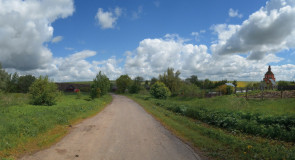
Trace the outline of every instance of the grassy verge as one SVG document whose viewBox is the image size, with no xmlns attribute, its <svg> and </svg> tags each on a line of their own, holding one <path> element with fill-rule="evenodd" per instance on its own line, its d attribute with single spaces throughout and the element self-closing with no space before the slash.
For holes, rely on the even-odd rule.
<svg viewBox="0 0 295 160">
<path fill-rule="evenodd" d="M 143 96 L 137 95 L 129 95 L 129 97 L 139 103 L 144 109 L 155 117 L 160 121 L 169 129 L 184 140 L 190 143 L 195 147 L 199 149 L 206 156 L 216 159 L 295 159 L 295 150 L 294 143 L 290 143 L 254 136 L 249 135 L 238 132 L 233 131 L 229 131 L 212 126 L 197 120 L 195 120 L 168 110 L 155 104 L 154 99 Z M 195 100 L 184 100 L 187 102 L 180 102 L 182 100 L 168 99 L 174 101 L 178 101 L 181 103 L 197 103 L 191 101 L 197 101 Z M 210 104 L 210 100 L 206 103 Z"/>
<path fill-rule="evenodd" d="M 22 99 L 17 102 L 10 102 L 9 97 L 12 97 L 16 95 L 1 95 L 1 104 L 5 103 L 7 105 L 0 106 L 0 155 L 0 159 L 9 158 L 16 158 L 24 154 L 29 153 L 48 147 L 56 142 L 68 133 L 70 126 L 86 118 L 94 115 L 103 109 L 112 99 L 110 95 L 107 95 L 99 99 L 91 100 L 89 99 L 87 94 L 83 94 L 79 100 L 75 94 L 63 94 L 55 106 L 39 106 L 29 105 L 26 98 Z M 20 97 L 26 97 L 26 95 L 21 96 L 17 94 Z"/>
</svg>

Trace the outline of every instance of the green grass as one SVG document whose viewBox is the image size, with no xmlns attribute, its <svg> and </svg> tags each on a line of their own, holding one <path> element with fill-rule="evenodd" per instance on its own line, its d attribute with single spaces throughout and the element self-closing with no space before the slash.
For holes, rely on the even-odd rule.
<svg viewBox="0 0 295 160">
<path fill-rule="evenodd" d="M 185 104 L 194 107 L 194 108 L 205 107 L 211 110 L 220 110 L 220 109 L 228 111 L 242 111 L 254 113 L 259 113 L 271 115 L 275 116 L 286 115 L 286 114 L 291 115 L 295 115 L 295 99 L 292 98 L 288 99 L 275 99 L 259 100 L 261 99 L 255 100 L 246 100 L 245 98 L 241 97 L 237 97 L 234 95 L 230 95 L 232 96 L 220 96 L 212 98 L 206 98 L 202 99 L 194 98 L 183 98 L 179 97 L 175 98 L 170 98 L 166 101 L 182 104 Z"/>
<path fill-rule="evenodd" d="M 156 105 L 156 100 L 148 96 L 136 95 L 129 95 L 129 97 L 133 99 L 143 106 L 143 108 L 164 124 L 167 128 L 186 141 L 190 143 L 208 157 L 216 159 L 295 159 L 295 150 L 294 143 L 289 143 L 281 141 L 259 137 L 259 136 L 250 135 L 240 132 L 234 130 L 230 131 L 222 129 L 182 115 L 168 110 L 163 107 Z M 272 114 L 277 115 L 276 110 L 280 114 L 293 114 L 293 112 L 286 111 L 294 107 L 294 101 L 287 99 L 278 102 L 272 101 L 264 101 L 260 102 L 256 101 L 246 101 L 240 100 L 237 102 L 232 99 L 234 97 L 219 97 L 211 99 L 174 98 L 171 98 L 167 100 L 159 100 L 162 101 L 183 104 L 194 106 L 205 106 L 213 110 L 225 110 L 235 112 L 240 110 L 249 111 L 255 113 L 261 112 L 267 114 Z M 274 109 L 274 111 L 267 112 L 263 111 L 264 107 L 268 109 Z M 274 107 L 278 107 L 285 105 L 285 111 Z M 272 107 L 268 105 L 273 104 Z M 284 105 L 280 105 L 281 102 Z"/>
<path fill-rule="evenodd" d="M 2 94 L 0 97 L 1 101 L 0 110 L 0 158 L 15 158 L 22 154 L 34 151 L 47 146 L 53 143 L 66 134 L 69 128 L 69 125 L 95 114 L 104 108 L 112 99 L 110 95 L 107 95 L 98 99 L 90 100 L 88 94 L 82 94 L 81 98 L 78 100 L 76 94 L 67 93 L 62 95 L 59 99 L 56 105 L 50 106 L 36 106 L 28 104 L 29 100 L 27 95 L 23 94 Z M 10 100 L 14 98 L 14 102 Z"/>
</svg>

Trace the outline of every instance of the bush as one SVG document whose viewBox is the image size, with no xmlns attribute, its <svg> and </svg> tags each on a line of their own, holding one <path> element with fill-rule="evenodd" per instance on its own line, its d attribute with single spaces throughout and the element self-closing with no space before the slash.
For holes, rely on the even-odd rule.
<svg viewBox="0 0 295 160">
<path fill-rule="evenodd" d="M 97 73 L 95 80 L 94 78 L 93 83 L 91 86 L 91 90 L 90 95 L 92 99 L 100 97 L 108 93 L 108 92 L 110 88 L 110 82 L 109 78 L 105 75 L 101 73 L 101 70 L 98 75 Z M 99 93 L 98 91 L 99 88 Z"/>
<path fill-rule="evenodd" d="M 31 96 L 31 103 L 35 105 L 46 105 L 50 106 L 55 104 L 56 102 L 56 98 L 57 98 L 59 93 L 57 87 L 57 86 L 55 83 L 50 81 L 47 76 L 43 77 L 41 76 L 36 80 L 35 80 L 29 89 L 29 92 Z"/>
<path fill-rule="evenodd" d="M 222 85 L 217 88 L 219 92 L 220 91 L 223 95 L 229 95 L 233 93 L 234 91 L 234 87 L 228 86 L 224 84 L 225 85 Z"/>
<path fill-rule="evenodd" d="M 194 84 L 182 83 L 180 87 L 180 91 L 179 95 L 186 97 L 193 97 L 200 96 L 201 94 L 201 90 L 195 85 Z"/>
<path fill-rule="evenodd" d="M 150 90 L 150 94 L 154 97 L 158 99 L 165 99 L 171 95 L 171 94 L 170 90 L 166 87 L 164 83 L 160 82 L 157 82 L 153 85 L 152 86 Z"/>
<path fill-rule="evenodd" d="M 131 78 L 126 74 L 127 75 L 122 75 L 116 80 L 117 90 L 119 93 L 125 93 L 126 89 L 128 89 L 130 86 L 132 82 Z"/>
</svg>

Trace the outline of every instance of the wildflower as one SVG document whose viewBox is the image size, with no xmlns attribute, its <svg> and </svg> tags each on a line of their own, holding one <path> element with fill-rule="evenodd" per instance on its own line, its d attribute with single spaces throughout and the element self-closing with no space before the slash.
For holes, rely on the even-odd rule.
<svg viewBox="0 0 295 160">
<path fill-rule="evenodd" d="M 247 152 L 244 152 L 245 155 Z"/>
<path fill-rule="evenodd" d="M 247 148 L 250 149 L 254 146 L 248 145 Z"/>
</svg>

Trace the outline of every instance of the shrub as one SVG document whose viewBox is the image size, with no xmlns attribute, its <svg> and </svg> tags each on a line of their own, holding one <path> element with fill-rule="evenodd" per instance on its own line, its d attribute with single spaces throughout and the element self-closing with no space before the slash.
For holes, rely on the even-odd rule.
<svg viewBox="0 0 295 160">
<path fill-rule="evenodd" d="M 150 94 L 154 97 L 158 99 L 165 99 L 171 95 L 171 94 L 170 90 L 166 87 L 164 83 L 160 82 L 157 82 L 153 85 L 152 86 L 150 90 Z"/>
<path fill-rule="evenodd" d="M 224 84 L 225 85 L 222 85 L 217 88 L 219 92 L 220 91 L 223 95 L 229 95 L 233 93 L 234 91 L 234 87 L 228 86 Z"/>
<path fill-rule="evenodd" d="M 35 80 L 29 89 L 29 92 L 31 96 L 31 103 L 35 105 L 46 105 L 50 106 L 55 104 L 56 102 L 56 98 L 57 98 L 59 93 L 57 87 L 57 86 L 55 83 L 50 81 L 47 76 L 43 77 L 41 76 L 36 80 Z"/>
<path fill-rule="evenodd" d="M 193 97 L 200 96 L 201 94 L 201 90 L 195 85 L 194 84 L 182 83 L 180 87 L 180 91 L 179 95 L 186 97 Z"/>
<path fill-rule="evenodd" d="M 126 90 L 127 89 L 129 88 L 132 82 L 131 78 L 126 74 L 127 75 L 121 75 L 117 80 L 116 78 L 117 91 L 120 93 L 124 93 Z"/>
<path fill-rule="evenodd" d="M 98 75 L 97 73 L 95 80 L 94 78 L 93 83 L 91 86 L 91 90 L 90 95 L 92 99 L 100 97 L 108 93 L 108 92 L 110 88 L 110 82 L 109 78 L 105 75 L 101 73 L 101 70 Z M 99 88 L 99 93 L 98 91 Z"/>
<path fill-rule="evenodd" d="M 80 99 L 81 98 L 81 94 L 80 89 L 75 89 L 74 91 L 77 95 L 77 97 L 75 98 Z"/>
</svg>

